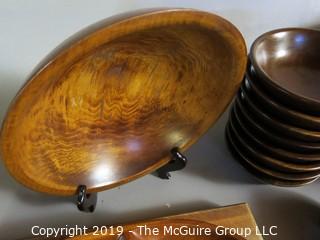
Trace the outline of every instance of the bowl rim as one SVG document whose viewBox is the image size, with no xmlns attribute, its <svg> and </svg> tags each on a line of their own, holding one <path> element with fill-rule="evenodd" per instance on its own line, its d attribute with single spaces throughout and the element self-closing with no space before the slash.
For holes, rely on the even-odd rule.
<svg viewBox="0 0 320 240">
<path fill-rule="evenodd" d="M 249 66 L 246 72 L 246 79 L 244 80 L 245 84 L 244 84 L 246 89 L 252 88 L 249 90 L 256 93 L 253 93 L 260 98 L 258 99 L 262 99 L 261 102 L 268 104 L 273 109 L 281 113 L 287 117 L 295 118 L 295 120 L 300 121 L 307 121 L 310 125 L 314 125 L 319 124 L 319 131 L 320 129 L 320 116 L 312 115 L 293 109 L 284 105 L 280 102 L 273 99 L 268 93 L 264 91 L 263 87 L 256 80 L 257 76 L 253 76 L 250 71 Z M 312 130 L 316 130 L 318 128 L 311 129 L 311 127 L 309 128 Z"/>
<path fill-rule="evenodd" d="M 310 168 L 317 168 L 317 170 L 320 170 L 320 153 L 311 153 L 307 154 L 292 152 L 291 151 L 273 146 L 272 144 L 263 140 L 259 136 L 255 136 L 254 132 L 246 123 L 241 116 L 237 115 L 234 109 L 232 109 L 229 119 L 231 126 L 237 127 L 235 124 L 240 128 L 240 132 L 242 132 L 246 135 L 245 138 L 253 142 L 257 145 L 264 146 L 260 148 L 268 149 L 268 151 L 283 157 L 279 160 L 271 155 L 270 157 L 275 159 L 280 162 L 289 163 L 293 166 L 297 166 L 297 170 L 300 166 L 307 165 L 315 165 L 312 167 L 308 168 L 308 170 L 303 170 L 306 171 L 315 170 Z M 302 161 L 298 164 L 297 161 L 293 162 L 292 159 L 298 159 Z M 310 158 L 303 158 L 306 156 L 310 156 Z M 258 151 L 258 148 L 253 150 Z M 285 158 L 288 160 L 281 160 Z M 235 130 L 238 131 L 238 129 Z"/>
<path fill-rule="evenodd" d="M 282 87 L 274 81 L 272 79 L 260 66 L 256 60 L 255 55 L 258 45 L 265 40 L 267 36 L 273 35 L 277 33 L 288 32 L 294 32 L 299 31 L 305 33 L 318 33 L 320 37 L 320 31 L 316 29 L 310 28 L 289 27 L 287 28 L 281 28 L 270 31 L 264 33 L 254 40 L 249 50 L 249 58 L 254 70 L 263 82 L 271 88 L 278 91 L 279 93 L 288 97 L 294 101 L 307 105 L 311 108 L 316 111 L 320 110 L 320 99 L 318 102 L 316 99 L 294 93 L 285 88 Z"/>
<path fill-rule="evenodd" d="M 255 117 L 253 117 L 245 107 L 241 101 L 237 98 L 236 99 L 234 103 L 234 107 L 235 111 L 241 114 L 255 129 L 255 131 L 259 131 L 261 133 L 268 135 L 268 138 L 271 139 L 279 144 L 279 146 L 286 146 L 286 150 L 287 149 L 291 151 L 291 149 L 300 149 L 300 152 L 319 152 L 320 150 L 320 145 L 319 143 L 309 142 L 303 142 L 298 140 L 287 138 L 281 137 L 271 133 L 268 131 L 260 124 L 256 122 Z"/>
<path fill-rule="evenodd" d="M 286 136 L 294 137 L 301 141 L 312 142 L 316 142 L 316 143 L 320 142 L 320 131 L 306 129 L 301 127 L 295 126 L 284 121 L 281 121 L 277 119 L 269 113 L 267 113 L 262 109 L 262 105 L 259 104 L 257 105 L 254 98 L 248 94 L 248 90 L 241 86 L 238 94 L 238 98 L 248 106 L 248 110 L 255 113 L 254 115 L 258 117 L 260 121 L 262 121 L 268 125 L 274 127 L 278 131 L 284 132 L 285 130 L 288 134 Z"/>
<path fill-rule="evenodd" d="M 278 163 L 278 164 L 274 163 L 275 161 L 282 162 L 256 149 L 250 145 L 247 140 L 248 140 L 246 137 L 242 136 L 242 134 L 238 132 L 236 128 L 234 126 L 230 120 L 229 125 L 230 130 L 239 143 L 240 144 L 236 144 L 239 149 L 240 147 L 239 151 L 244 150 L 246 150 L 242 154 L 248 158 L 248 161 L 252 162 L 252 164 L 256 165 L 264 169 L 266 169 L 276 173 L 280 172 L 283 176 L 287 176 L 290 178 L 295 178 L 293 179 L 287 179 L 290 180 L 304 180 L 309 179 L 320 176 L 320 170 L 303 171 L 287 172 L 274 168 L 275 165 L 284 167 Z M 272 164 L 266 164 L 266 162 L 271 163 L 272 161 Z M 286 162 L 283 163 L 286 164 Z M 253 160 L 250 159 L 252 158 Z"/>
<path fill-rule="evenodd" d="M 234 135 L 229 125 L 227 125 L 225 130 L 226 138 L 227 141 L 230 146 L 232 154 L 236 154 L 235 158 L 237 158 L 241 165 L 259 179 L 263 181 L 269 180 L 268 182 L 276 180 L 281 182 L 280 186 L 286 185 L 286 187 L 288 183 L 291 186 L 295 186 L 307 184 L 317 180 L 320 176 L 316 177 L 307 179 L 293 179 L 283 178 L 283 176 L 276 176 L 277 172 L 271 169 L 265 169 L 265 167 L 257 164 L 252 161 L 249 160 L 246 154 L 241 152 L 241 151 L 235 142 L 232 138 L 232 134 Z M 276 184 L 272 183 L 272 184 L 277 185 L 279 184 Z M 251 172 L 254 171 L 254 173 Z M 263 179 L 266 178 L 268 179 Z"/>
</svg>

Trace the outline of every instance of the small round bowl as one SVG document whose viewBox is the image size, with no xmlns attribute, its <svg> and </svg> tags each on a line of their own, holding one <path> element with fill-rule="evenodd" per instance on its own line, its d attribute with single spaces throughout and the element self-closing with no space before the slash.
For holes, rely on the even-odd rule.
<svg viewBox="0 0 320 240">
<path fill-rule="evenodd" d="M 270 161 L 266 163 L 266 159 L 271 157 L 267 156 L 250 146 L 246 139 L 237 132 L 235 128 L 233 128 L 230 121 L 229 128 L 232 139 L 236 145 L 237 148 L 243 156 L 248 163 L 255 166 L 260 171 L 271 176 L 276 177 L 281 179 L 297 181 L 295 180 L 306 180 L 315 178 L 320 176 L 320 170 L 315 171 L 303 172 L 290 172 L 281 170 L 270 165 Z"/>
<path fill-rule="evenodd" d="M 269 113 L 273 113 L 273 114 L 281 119 L 286 121 L 289 123 L 298 127 L 304 128 L 312 130 L 320 130 L 320 117 L 312 115 L 306 114 L 300 111 L 297 111 L 286 106 L 273 99 L 272 95 L 268 94 L 264 89 L 258 82 L 260 80 L 256 80 L 257 77 L 252 75 L 249 70 L 247 70 L 246 77 L 245 82 L 244 80 L 244 85 L 247 91 L 254 96 L 259 103 L 264 106 L 264 110 Z"/>
<path fill-rule="evenodd" d="M 308 184 L 313 182 L 317 180 L 319 178 L 317 177 L 311 179 L 303 180 L 289 180 L 281 178 L 274 176 L 273 172 L 267 171 L 262 168 L 259 166 L 254 164 L 250 161 L 248 159 L 240 150 L 236 143 L 235 144 L 234 138 L 230 129 L 228 125 L 226 128 L 226 140 L 230 150 L 236 160 L 238 160 L 240 164 L 252 174 L 259 180 L 263 182 L 283 187 L 296 187 Z"/>
<path fill-rule="evenodd" d="M 241 117 L 237 115 L 233 109 L 230 114 L 230 124 L 234 132 L 242 138 L 244 143 L 249 149 L 248 151 L 257 152 L 261 153 L 260 157 L 264 163 L 271 167 L 276 168 L 281 171 L 300 172 L 315 171 L 320 170 L 320 155 L 306 154 L 301 154 L 287 151 L 280 148 L 275 147 L 269 143 L 268 143 L 257 136 Z M 302 162 L 297 164 L 297 159 Z"/>
<path fill-rule="evenodd" d="M 293 126 L 281 121 L 280 119 L 277 119 L 269 114 L 265 113 L 263 110 L 263 105 L 259 105 L 258 102 L 253 99 L 247 94 L 246 90 L 242 87 L 239 93 L 239 97 L 244 103 L 250 112 L 258 117 L 259 121 L 263 122 L 264 124 L 278 132 L 279 135 L 284 135 L 288 137 L 307 142 L 320 142 L 320 131 L 314 131 L 301 128 Z"/>
<path fill-rule="evenodd" d="M 261 83 L 276 97 L 283 103 L 294 108 L 299 109 L 307 113 L 319 115 L 320 113 L 320 58 L 320 31 L 297 28 L 287 28 L 285 29 L 280 29 L 265 33 L 255 40 L 251 47 L 249 55 L 254 70 L 261 80 Z"/>
<path fill-rule="evenodd" d="M 242 116 L 254 130 L 259 137 L 266 139 L 274 144 L 274 145 L 293 152 L 304 153 L 320 153 L 320 143 L 305 142 L 301 141 L 294 140 L 280 136 L 275 132 L 264 125 L 263 125 L 261 121 L 259 122 L 256 117 L 247 110 L 240 99 L 237 98 L 235 104 L 235 111 Z M 299 162 L 297 158 L 298 163 Z"/>
</svg>

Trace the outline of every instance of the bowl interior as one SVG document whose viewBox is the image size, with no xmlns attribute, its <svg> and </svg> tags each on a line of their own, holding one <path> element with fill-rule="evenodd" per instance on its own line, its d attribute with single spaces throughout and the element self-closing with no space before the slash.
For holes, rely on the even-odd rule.
<svg viewBox="0 0 320 240">
<path fill-rule="evenodd" d="M 283 89 L 300 97 L 306 98 L 315 101 L 320 102 L 320 47 L 320 31 L 301 29 L 285 29 L 272 32 L 263 35 L 253 44 L 251 57 L 257 68 L 259 68 L 268 79 Z"/>
<path fill-rule="evenodd" d="M 22 90 L 11 107 L 4 125 L 2 135 L 2 148 L 5 162 L 10 172 L 24 184 L 36 190 L 62 195 L 74 194 L 78 185 L 86 185 L 89 191 L 96 191 L 116 186 L 149 172 L 170 160 L 170 150 L 175 147 L 185 149 L 195 141 L 209 128 L 225 109 L 240 84 L 246 63 L 245 46 L 237 31 L 215 15 L 178 11 L 170 11 L 161 17 L 134 18 L 130 23 L 108 27 L 84 38 L 70 49 L 65 49 L 63 53 L 33 76 Z M 206 15 L 213 25 L 207 26 L 200 22 Z M 111 36 L 118 36 L 111 40 L 106 40 Z M 91 50 L 83 54 L 90 45 Z M 216 30 L 221 28 L 225 31 Z"/>
</svg>

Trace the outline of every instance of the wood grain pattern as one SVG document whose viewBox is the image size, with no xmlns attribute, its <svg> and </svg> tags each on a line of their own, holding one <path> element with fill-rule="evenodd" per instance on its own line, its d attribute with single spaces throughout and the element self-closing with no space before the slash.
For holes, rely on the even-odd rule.
<svg viewBox="0 0 320 240">
<path fill-rule="evenodd" d="M 180 147 L 183 151 L 196 141 L 217 119 L 226 108 L 239 86 L 245 70 L 246 62 L 246 50 L 243 38 L 234 26 L 218 16 L 204 12 L 186 9 L 166 9 L 125 15 L 104 21 L 79 33 L 49 56 L 34 72 L 13 102 L 4 122 L 1 134 L 1 148 L 2 156 L 9 171 L 17 180 L 33 190 L 60 195 L 74 195 L 79 184 L 87 185 L 89 193 L 114 187 L 151 172 L 170 160 L 170 150 L 174 147 Z"/>
</svg>

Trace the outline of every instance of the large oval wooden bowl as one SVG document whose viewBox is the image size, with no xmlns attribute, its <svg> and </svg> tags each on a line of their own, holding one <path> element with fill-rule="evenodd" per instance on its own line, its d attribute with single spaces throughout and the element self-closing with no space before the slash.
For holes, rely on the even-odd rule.
<svg viewBox="0 0 320 240">
<path fill-rule="evenodd" d="M 226 108 L 240 85 L 246 66 L 246 50 L 243 38 L 234 26 L 220 17 L 206 12 L 184 9 L 165 9 L 148 11 L 126 15 L 106 20 L 82 31 L 49 56 L 36 70 L 14 100 L 4 122 L 1 137 L 2 155 L 6 165 L 12 175 L 23 184 L 37 191 L 61 195 L 73 195 L 80 184 L 86 185 L 90 193 L 117 186 L 153 171 L 170 160 L 170 150 L 174 147 L 178 147 L 183 151 L 198 139 L 217 119 Z"/>
</svg>

